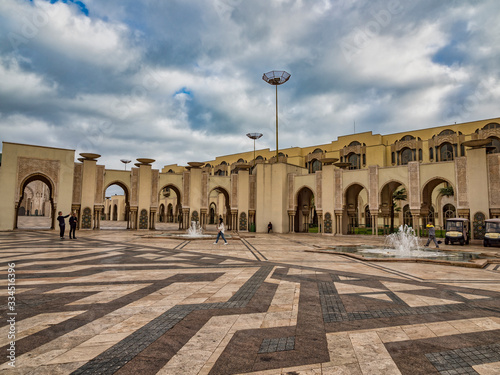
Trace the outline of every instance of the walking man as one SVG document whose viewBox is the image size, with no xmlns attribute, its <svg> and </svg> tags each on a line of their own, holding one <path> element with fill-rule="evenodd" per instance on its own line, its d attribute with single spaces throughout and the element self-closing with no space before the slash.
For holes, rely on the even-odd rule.
<svg viewBox="0 0 500 375">
<path fill-rule="evenodd" d="M 61 240 L 64 239 L 65 225 L 65 221 L 64 219 L 70 216 L 69 214 L 65 216 L 62 216 L 62 212 L 60 210 L 58 213 L 57 221 L 58 219 L 60 230 L 60 236 Z"/>
<path fill-rule="evenodd" d="M 224 245 L 227 245 L 228 243 L 224 236 L 225 227 L 223 221 L 222 216 L 219 220 L 218 233 L 216 240 L 213 244 L 217 244 L 220 237 L 225 241 Z"/>
<path fill-rule="evenodd" d="M 429 222 L 426 227 L 427 227 L 428 231 L 428 235 L 429 237 L 427 243 L 423 246 L 428 247 L 431 241 L 432 240 L 435 244 L 436 248 L 439 248 L 439 246 L 435 236 L 435 228 L 431 222 Z"/>
<path fill-rule="evenodd" d="M 70 227 L 69 238 L 72 239 L 72 233 L 73 235 L 73 239 L 76 239 L 75 233 L 76 235 L 76 230 L 78 219 L 77 221 L 76 213 L 73 212 L 69 220 Z"/>
</svg>

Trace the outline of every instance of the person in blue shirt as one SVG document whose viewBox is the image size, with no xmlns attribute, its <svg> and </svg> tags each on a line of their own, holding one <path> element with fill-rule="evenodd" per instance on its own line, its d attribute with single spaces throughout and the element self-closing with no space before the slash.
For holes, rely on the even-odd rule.
<svg viewBox="0 0 500 375">
<path fill-rule="evenodd" d="M 65 225 L 65 221 L 64 219 L 70 216 L 69 214 L 65 216 L 63 216 L 61 211 L 59 211 L 58 214 L 57 221 L 58 219 L 60 230 L 60 238 L 63 239 L 64 239 Z"/>
</svg>

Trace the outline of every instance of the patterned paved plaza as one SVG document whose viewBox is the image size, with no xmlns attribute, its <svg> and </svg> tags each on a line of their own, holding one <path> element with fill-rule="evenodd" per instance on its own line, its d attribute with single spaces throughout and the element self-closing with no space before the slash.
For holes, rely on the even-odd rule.
<svg viewBox="0 0 500 375">
<path fill-rule="evenodd" d="M 2 260 L 2 317 L 0 338 L 3 353 L 12 353 L 10 334 L 15 333 L 15 363 L 4 354 L 0 371 L 9 374 L 368 374 L 500 374 L 500 270 L 494 264 L 482 269 L 420 263 L 364 262 L 343 256 L 305 251 L 321 249 L 340 242 L 353 241 L 352 237 L 327 237 L 315 235 L 256 235 L 230 239 L 228 246 L 212 244 L 213 240 L 189 240 L 145 237 L 146 232 L 114 231 L 77 232 L 78 239 L 61 241 L 55 231 L 23 231 L 0 233 L 0 256 Z M 15 294 L 9 294 L 8 284 L 15 284 Z"/>
</svg>

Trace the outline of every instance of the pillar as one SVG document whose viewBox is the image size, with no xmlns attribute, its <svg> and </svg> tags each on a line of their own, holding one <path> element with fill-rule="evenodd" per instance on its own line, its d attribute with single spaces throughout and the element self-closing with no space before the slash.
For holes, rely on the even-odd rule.
<svg viewBox="0 0 500 375">
<path fill-rule="evenodd" d="M 295 211 L 293 210 L 288 210 L 288 221 L 289 227 L 288 229 L 289 233 L 294 233 L 294 227 Z"/>
<path fill-rule="evenodd" d="M 378 216 L 376 213 L 375 215 L 371 215 L 372 227 L 372 235 L 378 236 Z"/>
</svg>

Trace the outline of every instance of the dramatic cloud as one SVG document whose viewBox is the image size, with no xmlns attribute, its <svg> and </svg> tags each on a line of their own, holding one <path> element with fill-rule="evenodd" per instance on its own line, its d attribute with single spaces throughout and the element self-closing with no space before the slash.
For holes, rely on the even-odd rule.
<svg viewBox="0 0 500 375">
<path fill-rule="evenodd" d="M 103 155 L 100 161 L 111 168 L 122 168 L 120 158 L 153 157 L 157 169 L 166 164 L 210 160 L 220 155 L 252 150 L 253 143 L 244 136 L 248 132 L 261 132 L 265 135 L 256 143 L 259 148 L 274 148 L 275 114 L 275 90 L 261 79 L 263 72 L 285 69 L 292 74 L 291 80 L 279 88 L 280 147 L 305 146 L 328 143 L 352 131 L 355 122 L 357 132 L 390 133 L 499 116 L 500 86 L 500 25 L 494 15 L 499 14 L 500 4 L 493 0 L 471 0 L 438 2 L 431 0 L 203 0 L 135 1 L 7 0 L 0 3 L 0 140 L 74 149 L 78 152 L 96 152 Z"/>
</svg>

